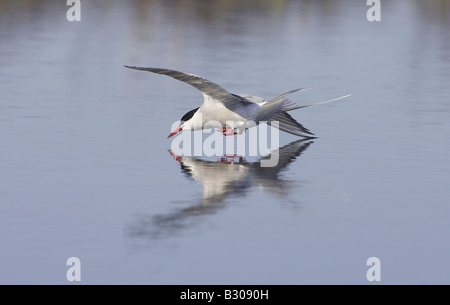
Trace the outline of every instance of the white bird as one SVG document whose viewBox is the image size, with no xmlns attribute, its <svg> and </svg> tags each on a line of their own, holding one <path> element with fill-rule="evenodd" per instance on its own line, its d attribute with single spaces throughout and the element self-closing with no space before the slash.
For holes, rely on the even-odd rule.
<svg viewBox="0 0 450 305">
<path fill-rule="evenodd" d="M 231 135 L 240 134 L 246 129 L 264 122 L 288 133 L 307 138 L 311 138 L 315 135 L 304 127 L 288 114 L 287 111 L 330 102 L 345 98 L 351 95 L 351 94 L 330 100 L 313 104 L 303 105 L 298 105 L 294 102 L 287 99 L 286 96 L 295 92 L 305 90 L 310 88 L 304 88 L 292 90 L 282 94 L 273 99 L 269 100 L 260 97 L 244 94 L 232 94 L 227 91 L 218 85 L 199 76 L 191 74 L 168 69 L 154 68 L 147 68 L 131 66 L 124 66 L 127 68 L 155 73 L 169 76 L 173 78 L 186 83 L 196 88 L 201 91 L 204 97 L 204 101 L 201 106 L 186 113 L 181 119 L 181 124 L 167 137 L 169 138 L 183 130 L 200 130 L 206 128 L 217 128 L 226 136 Z M 277 121 L 279 124 L 272 124 Z"/>
</svg>

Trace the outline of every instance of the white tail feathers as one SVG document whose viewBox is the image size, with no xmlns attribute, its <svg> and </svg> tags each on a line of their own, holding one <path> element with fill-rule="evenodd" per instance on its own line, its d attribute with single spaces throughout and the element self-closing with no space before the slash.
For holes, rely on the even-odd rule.
<svg viewBox="0 0 450 305">
<path fill-rule="evenodd" d="M 299 105 L 286 108 L 286 110 L 284 111 L 289 111 L 302 108 L 311 106 L 316 105 L 328 103 L 342 99 L 346 98 L 352 95 L 353 94 L 350 94 L 336 98 L 321 102 L 313 103 L 314 104 Z"/>
</svg>

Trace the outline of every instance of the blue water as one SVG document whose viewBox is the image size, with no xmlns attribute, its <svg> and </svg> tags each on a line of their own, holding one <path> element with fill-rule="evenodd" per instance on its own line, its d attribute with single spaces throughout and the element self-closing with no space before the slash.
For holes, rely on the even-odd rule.
<svg viewBox="0 0 450 305">
<path fill-rule="evenodd" d="M 81 259 L 81 284 L 371 284 L 366 277 L 368 257 L 381 259 L 381 284 L 449 284 L 450 176 L 450 31 L 450 1 L 382 1 L 380 22 L 367 22 L 367 1 L 81 1 L 81 22 L 68 22 L 66 1 L 0 1 L 0 278 L 1 284 L 67 284 L 68 257 Z M 292 115 L 319 138 L 296 144 L 297 136 L 280 134 L 280 146 L 285 148 L 279 168 L 265 171 L 254 161 L 217 162 L 187 158 L 175 160 L 169 153 L 172 141 L 166 138 L 174 121 L 202 103 L 202 96 L 194 88 L 164 76 L 125 69 L 123 65 L 148 66 L 170 68 L 203 76 L 234 93 L 246 93 L 269 98 L 295 88 L 310 87 L 314 89 L 294 94 L 290 98 L 299 103 L 317 102 L 351 93 L 350 99 L 293 111 Z"/>
</svg>

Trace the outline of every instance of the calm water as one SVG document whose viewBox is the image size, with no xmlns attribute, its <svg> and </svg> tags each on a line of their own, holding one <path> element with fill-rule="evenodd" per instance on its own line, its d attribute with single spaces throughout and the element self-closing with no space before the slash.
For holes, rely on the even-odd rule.
<svg viewBox="0 0 450 305">
<path fill-rule="evenodd" d="M 381 284 L 450 283 L 450 246 L 447 235 L 450 230 L 450 1 L 382 1 L 380 22 L 367 22 L 365 1 L 101 1 L 81 0 L 81 22 L 67 22 L 65 1 L 0 1 L 0 283 L 66 284 L 67 258 L 75 256 L 81 260 L 81 284 L 135 283 L 160 284 L 366 284 L 367 258 L 375 256 L 381 260 Z M 293 100 L 306 104 L 353 93 L 349 99 L 291 112 L 294 117 L 318 136 L 314 141 L 298 142 L 295 136 L 281 134 L 279 167 L 263 170 L 256 161 L 225 163 L 189 158 L 175 159 L 168 153 L 172 142 L 166 139 L 173 122 L 202 102 L 202 95 L 189 86 L 166 77 L 125 69 L 123 65 L 167 67 L 204 76 L 234 93 L 247 93 L 269 98 L 297 87 L 311 87 L 315 89 L 291 95 Z"/>
</svg>

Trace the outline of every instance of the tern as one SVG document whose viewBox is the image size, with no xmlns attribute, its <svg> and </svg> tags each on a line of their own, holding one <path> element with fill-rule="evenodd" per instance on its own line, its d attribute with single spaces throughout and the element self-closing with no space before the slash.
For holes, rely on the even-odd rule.
<svg viewBox="0 0 450 305">
<path fill-rule="evenodd" d="M 196 75 L 169 69 L 157 68 L 150 68 L 131 66 L 124 66 L 127 68 L 159 74 L 165 75 L 186 83 L 198 89 L 204 95 L 204 101 L 202 105 L 188 112 L 181 118 L 179 126 L 169 134 L 168 139 L 183 130 L 187 130 L 191 131 L 214 127 L 219 129 L 225 136 L 241 134 L 244 130 L 264 122 L 285 132 L 298 136 L 306 138 L 313 138 L 314 134 L 298 122 L 286 112 L 306 107 L 331 102 L 351 96 L 350 94 L 322 102 L 304 105 L 299 105 L 285 97 L 288 95 L 300 91 L 310 89 L 306 88 L 295 89 L 284 93 L 270 100 L 256 96 L 245 94 L 233 94 L 224 89 L 220 86 L 204 78 Z"/>
</svg>

